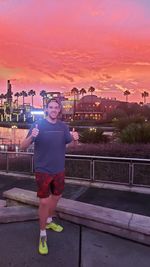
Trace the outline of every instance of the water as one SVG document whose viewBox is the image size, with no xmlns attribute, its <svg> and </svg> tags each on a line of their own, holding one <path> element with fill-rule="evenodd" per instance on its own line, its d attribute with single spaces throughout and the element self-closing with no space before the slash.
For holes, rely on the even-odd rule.
<svg viewBox="0 0 150 267">
<path fill-rule="evenodd" d="M 28 129 L 22 129 L 14 128 L 10 128 L 0 127 L 0 144 L 20 144 L 26 136 L 28 132 Z"/>
<path fill-rule="evenodd" d="M 28 129 L 9 128 L 1 127 L 0 128 L 0 144 L 20 144 L 26 136 L 28 132 Z M 106 135 L 112 136 L 113 132 L 114 131 L 109 131 L 105 130 L 104 133 Z"/>
<path fill-rule="evenodd" d="M 15 151 L 17 152 L 19 148 L 20 144 L 25 138 L 26 137 L 29 130 L 27 129 L 10 128 L 0 127 L 0 151 Z M 106 135 L 111 138 L 113 133 L 112 131 L 106 131 L 108 130 L 104 131 L 104 135 Z M 80 129 L 77 130 L 80 132 Z M 89 128 L 88 126 L 87 128 Z"/>
</svg>

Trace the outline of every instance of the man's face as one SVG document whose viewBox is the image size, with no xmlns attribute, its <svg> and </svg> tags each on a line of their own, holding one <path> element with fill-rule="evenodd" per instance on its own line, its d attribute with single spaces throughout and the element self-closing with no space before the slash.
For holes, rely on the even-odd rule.
<svg viewBox="0 0 150 267">
<path fill-rule="evenodd" d="M 48 117 L 52 119 L 53 120 L 57 119 L 58 116 L 60 112 L 60 107 L 58 103 L 54 101 L 53 101 L 49 103 L 47 109 L 46 110 L 48 114 Z"/>
</svg>

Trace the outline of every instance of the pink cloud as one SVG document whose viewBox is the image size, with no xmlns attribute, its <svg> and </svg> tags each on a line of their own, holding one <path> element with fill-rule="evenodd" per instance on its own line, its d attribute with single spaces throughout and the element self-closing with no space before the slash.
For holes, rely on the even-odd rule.
<svg viewBox="0 0 150 267">
<path fill-rule="evenodd" d="M 72 86 L 88 86 L 92 85 L 97 86 L 105 84 L 105 88 L 114 86 L 117 81 L 124 87 L 130 87 L 129 79 L 134 80 L 136 89 L 139 86 L 145 87 L 149 80 L 150 50 L 150 20 L 147 12 L 148 6 L 139 0 L 128 1 L 121 1 L 117 0 L 111 1 L 106 0 L 70 1 L 66 0 L 58 1 L 50 1 L 46 0 L 42 1 L 33 0 L 21 1 L 14 0 L 14 2 L 8 1 L 1 1 L 0 18 L 1 27 L 0 30 L 0 72 L 1 70 L 0 80 L 11 78 L 17 78 L 17 83 L 27 87 L 34 86 L 39 91 L 42 87 L 65 88 L 69 91 Z"/>
</svg>

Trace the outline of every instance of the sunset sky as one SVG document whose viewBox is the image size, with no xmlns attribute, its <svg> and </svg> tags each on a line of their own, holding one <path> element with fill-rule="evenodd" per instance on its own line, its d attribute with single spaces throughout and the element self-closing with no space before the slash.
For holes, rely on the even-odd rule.
<svg viewBox="0 0 150 267">
<path fill-rule="evenodd" d="M 68 92 L 74 87 L 87 89 L 91 86 L 96 87 L 96 94 L 103 97 L 117 97 L 118 99 L 125 100 L 123 92 L 128 89 L 132 93 L 129 97 L 129 101 L 142 101 L 141 94 L 144 90 L 150 92 L 150 0 L 39 0 L 0 0 L 0 93 L 6 92 L 6 80 L 10 79 L 12 83 L 13 92 L 32 89 L 37 91 L 36 102 L 40 98 L 38 94 L 41 90 Z M 150 103 L 150 97 L 146 100 Z"/>
</svg>

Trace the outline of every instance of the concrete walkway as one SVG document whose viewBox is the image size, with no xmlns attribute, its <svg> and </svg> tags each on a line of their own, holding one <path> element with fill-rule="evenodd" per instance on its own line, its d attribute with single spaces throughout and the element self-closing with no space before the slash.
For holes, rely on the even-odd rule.
<svg viewBox="0 0 150 267">
<path fill-rule="evenodd" d="M 41 266 L 48 267 L 116 267 L 135 267 L 150 267 L 150 247 L 143 245 L 108 234 L 103 233 L 83 226 L 65 221 L 61 221 L 65 227 L 63 233 L 55 233 L 51 231 L 48 232 L 49 248 L 49 255 L 45 257 L 38 255 L 37 251 L 39 231 L 37 221 L 32 221 L 26 222 L 4 224 L 0 224 L 0 234 L 1 238 L 0 247 L 0 267 L 31 267 L 29 266 L 37 267 Z M 150 197 L 149 195 L 117 191 L 105 189 L 89 188 L 82 186 L 72 185 L 66 184 L 64 196 L 66 198 L 102 206 L 110 207 L 119 210 L 124 207 L 126 211 L 135 211 L 136 206 L 136 213 L 144 212 L 144 215 L 150 216 L 149 210 Z M 30 190 L 36 191 L 36 187 L 35 182 L 31 179 L 18 178 L 0 175 L 0 197 L 2 200 L 2 193 L 5 191 L 14 187 L 18 187 Z M 140 208 L 138 211 L 138 205 L 139 204 Z"/>
<path fill-rule="evenodd" d="M 134 240 L 141 243 L 150 245 L 150 217 L 140 215 L 108 208 L 86 203 L 80 202 L 75 200 L 67 199 L 62 197 L 59 201 L 56 210 L 60 218 L 82 225 L 95 229 L 109 233 L 118 235 L 118 236 Z M 2 208 L 0 211 L 0 222 L 6 222 L 23 221 L 33 219 L 37 219 L 38 215 L 34 207 L 38 207 L 39 203 L 39 198 L 37 198 L 36 192 L 19 188 L 14 188 L 4 191 L 3 195 L 7 200 L 7 207 Z"/>
<path fill-rule="evenodd" d="M 101 188 L 96 188 L 78 185 L 75 185 L 66 183 L 64 192 L 62 197 L 83 202 L 100 206 L 119 210 L 138 214 L 148 216 L 150 217 L 150 194 L 138 193 L 134 192 L 122 191 L 113 189 Z M 36 185 L 34 180 L 29 178 L 24 178 L 17 176 L 12 176 L 0 174 L 0 199 L 2 199 L 3 192 L 14 187 L 16 187 L 36 191 Z"/>
<path fill-rule="evenodd" d="M 65 230 L 61 233 L 56 233 L 49 230 L 48 233 L 49 255 L 45 256 L 39 255 L 37 250 L 38 244 L 38 235 L 39 237 L 38 222 L 13 223 L 0 225 L 0 266 L 5 267 L 77 267 L 150 267 L 150 248 L 142 245 L 94 230 L 84 227 L 80 228 L 80 226 L 66 221 L 62 221 Z"/>
</svg>

